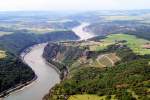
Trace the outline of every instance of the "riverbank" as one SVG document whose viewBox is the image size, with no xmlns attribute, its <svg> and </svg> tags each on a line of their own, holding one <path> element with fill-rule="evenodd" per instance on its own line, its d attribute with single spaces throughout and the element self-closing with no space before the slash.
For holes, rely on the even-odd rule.
<svg viewBox="0 0 150 100">
<path fill-rule="evenodd" d="M 22 89 L 27 87 L 33 83 L 37 78 L 36 74 L 35 77 L 31 80 L 25 83 L 16 85 L 15 87 L 5 91 L 0 94 L 0 100 L 4 100 L 2 99 L 8 96 L 13 92 L 16 92 Z"/>
<path fill-rule="evenodd" d="M 15 92 L 27 87 L 33 83 L 37 78 L 36 74 L 33 79 L 24 83 L 17 84 L 15 87 L 9 89 L 4 91 L 1 93 L 0 94 L 0 100 L 4 100 L 2 99 L 6 97 L 9 95 L 13 92 Z M 24 57 L 26 56 L 26 54 L 30 52 L 31 49 L 32 51 L 32 47 L 30 47 L 26 49 L 22 52 L 21 51 L 20 58 L 24 64 L 29 65 L 24 61 Z"/>
<path fill-rule="evenodd" d="M 9 92 L 10 95 L 7 95 L 7 96 L 10 96 L 10 97 L 7 98 L 7 99 L 4 99 L 4 100 L 14 100 L 14 99 L 10 99 L 11 98 L 11 96 L 14 96 L 18 98 L 18 97 L 21 98 L 21 95 L 20 94 L 17 96 L 18 92 L 16 93 L 14 91 L 18 91 L 21 90 L 21 92 L 23 91 L 25 91 L 25 95 L 24 96 L 26 96 L 27 95 L 28 96 L 29 94 L 27 93 L 28 88 L 26 89 L 26 87 L 29 87 L 29 93 L 31 93 L 31 94 L 38 91 L 38 89 L 42 88 L 42 86 L 45 86 L 46 83 L 47 88 L 44 90 L 43 88 L 43 92 L 41 91 L 37 97 L 38 99 L 35 100 L 41 100 L 40 98 L 41 98 L 41 96 L 43 93 L 44 95 L 42 96 L 43 97 L 44 95 L 48 93 L 45 93 L 45 90 L 48 90 L 51 89 L 56 83 L 60 82 L 60 79 L 58 79 L 57 75 L 59 76 L 59 78 L 60 78 L 60 76 L 62 74 L 57 68 L 56 66 L 49 64 L 49 62 L 45 61 L 43 58 L 41 58 L 40 59 L 37 57 L 36 56 L 42 56 L 38 54 L 32 54 L 32 56 L 30 60 L 30 56 L 28 58 L 26 58 L 26 61 L 25 58 L 26 56 L 28 56 L 28 54 L 30 54 L 30 52 L 35 49 L 36 50 L 36 49 L 41 49 L 40 54 L 42 53 L 44 46 L 46 45 L 46 43 L 43 44 L 37 44 L 37 45 L 34 45 L 26 49 L 22 52 L 20 57 L 24 63 L 31 67 L 37 76 L 34 77 L 34 79 L 29 82 L 26 83 L 26 84 L 19 84 L 19 86 L 12 89 L 13 91 Z M 46 73 L 46 75 L 43 75 L 41 76 L 41 73 L 44 73 L 45 69 L 42 69 L 41 71 L 39 71 L 41 67 L 40 66 L 48 66 L 49 68 L 46 68 L 49 73 Z M 56 72 L 57 73 L 57 75 L 51 75 L 51 72 L 50 71 L 48 71 L 49 70 L 49 68 L 51 69 L 51 68 L 56 71 L 55 72 L 53 71 L 54 73 L 52 73 L 53 74 Z M 83 24 L 80 26 L 80 29 L 83 29 L 86 25 L 84 25 Z M 32 88 L 32 87 L 30 87 L 31 83 L 33 83 L 33 85 L 32 84 L 33 88 L 35 88 L 36 89 L 30 90 L 30 88 Z M 40 62 L 41 63 L 41 60 L 42 60 L 42 63 L 46 63 L 41 65 L 41 64 L 38 64 Z M 51 84 L 53 82 L 53 85 L 47 85 L 47 84 L 49 84 L 49 83 Z M 49 76 L 54 76 L 52 78 L 49 78 Z M 46 79 L 43 81 L 43 78 L 45 78 L 46 77 L 47 79 Z M 37 66 L 40 67 L 39 69 L 36 68 Z M 39 75 L 40 77 L 43 77 L 39 79 Z M 88 37 L 89 38 L 91 37 L 89 34 L 88 36 L 90 36 L 90 37 Z M 68 70 L 65 71 L 65 72 L 68 72 Z M 42 86 L 41 85 L 39 85 L 41 82 Z M 38 98 L 38 96 L 40 95 L 40 97 Z M 19 99 L 15 99 L 15 100 L 19 100 Z M 43 72 L 42 72 L 42 70 L 44 70 Z M 65 76 L 68 74 L 65 74 Z M 46 81 L 46 80 L 49 80 L 49 81 Z M 37 84 L 38 86 L 35 86 Z M 83 34 L 81 36 L 83 36 Z M 85 36 L 86 34 L 84 34 Z M 92 36 L 93 38 L 94 36 Z M 39 46 L 41 46 L 41 48 Z M 35 71 L 37 71 L 37 73 Z M 34 82 L 35 80 L 36 82 Z M 84 31 L 84 30 L 81 30 Z M 27 100 L 24 98 L 24 99 Z M 30 100 L 30 99 L 27 99 Z M 81 27 L 83 27 L 81 28 Z M 50 68 L 50 67 L 52 67 Z M 19 86 L 21 86 L 19 87 Z M 50 88 L 49 87 L 50 86 Z M 35 91 L 33 92 L 33 91 Z M 19 93 L 21 93 L 19 92 Z M 32 95 L 32 96 L 34 96 Z M 31 98 L 29 97 L 29 98 Z M 83 33 L 83 32 L 82 32 Z M 81 37 L 80 37 L 81 38 Z M 42 48 L 42 49 L 41 48 Z M 33 58 L 32 57 L 33 57 Z M 43 60 L 44 60 L 44 61 Z M 27 62 L 28 62 L 28 63 Z M 51 71 L 52 71 L 52 70 Z M 56 78 L 57 77 L 57 78 Z M 37 80 L 37 81 L 36 81 Z M 39 82 L 40 81 L 40 82 Z M 28 83 L 28 84 L 27 84 Z M 44 84 L 44 85 L 43 85 Z M 23 90 L 22 90 L 23 89 Z M 37 90 L 37 91 L 36 91 Z M 41 93 L 41 94 L 40 94 Z M 44 94 L 45 93 L 45 94 Z M 37 94 L 36 94 L 37 95 Z M 19 96 L 20 95 L 20 96 Z M 22 97 L 23 98 L 23 97 Z M 33 99 L 32 100 L 33 100 Z"/>
<path fill-rule="evenodd" d="M 30 85 L 26 88 L 25 88 L 22 90 L 18 92 L 13 92 L 10 96 L 5 98 L 4 100 L 42 100 L 43 96 L 48 93 L 49 89 L 53 87 L 56 84 L 60 82 L 59 79 L 59 75 L 56 70 L 47 64 L 46 63 L 42 56 L 44 47 L 45 47 L 46 43 L 42 43 L 44 44 L 33 45 L 35 46 L 30 47 L 23 52 L 22 57 L 23 57 L 25 62 L 31 67 L 37 76 L 38 78 L 34 81 L 36 82 L 33 82 L 32 86 Z"/>
<path fill-rule="evenodd" d="M 27 60 L 28 57 L 26 57 L 30 55 L 30 53 L 31 53 L 35 50 L 42 48 L 44 48 L 46 44 L 47 43 L 42 43 L 44 44 L 40 44 L 34 45 L 26 49 L 20 54 L 20 58 L 23 62 L 24 63 L 31 67 L 33 71 L 34 71 L 36 76 L 30 81 L 26 82 L 27 83 L 17 85 L 15 88 L 10 88 L 12 89 L 7 90 L 7 94 L 4 95 L 6 96 L 2 96 L 4 97 L 0 99 L 1 100 L 1 99 L 4 100 L 21 100 L 19 99 L 8 99 L 15 94 L 22 93 L 22 92 L 27 90 L 31 88 L 37 84 L 39 84 L 39 74 L 36 74 L 35 70 L 36 71 L 34 67 L 33 69 L 33 67 Z M 53 69 L 57 72 L 58 75 L 59 73 L 57 69 L 52 66 L 52 68 L 51 66 L 47 64 L 48 67 Z M 42 59 L 44 62 L 45 64 L 46 62 L 42 57 L 39 61 Z M 30 100 L 38 100 L 36 99 L 27 99 Z M 42 50 L 43 51 L 42 49 L 40 54 L 42 54 Z M 46 93 L 41 97 L 42 98 Z M 51 75 L 47 75 L 47 77 L 49 76 Z M 34 59 L 37 61 L 39 60 Z M 37 99 L 40 100 L 42 99 Z M 55 76 L 57 76 L 56 74 Z M 48 84 L 47 86 L 49 86 Z M 41 55 L 40 56 L 41 58 Z"/>
</svg>

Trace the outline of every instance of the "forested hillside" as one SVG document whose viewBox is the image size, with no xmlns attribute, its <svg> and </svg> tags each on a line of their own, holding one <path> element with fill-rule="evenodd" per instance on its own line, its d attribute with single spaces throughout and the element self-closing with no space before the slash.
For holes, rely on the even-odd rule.
<svg viewBox="0 0 150 100">
<path fill-rule="evenodd" d="M 51 63 L 55 65 L 62 73 L 64 70 L 68 70 L 69 72 L 67 76 L 62 82 L 51 89 L 49 94 L 43 99 L 48 100 L 79 100 L 76 98 L 92 98 L 93 95 L 98 96 L 97 99 L 101 99 L 108 100 L 112 99 L 125 100 L 148 100 L 150 95 L 149 90 L 150 88 L 148 84 L 150 84 L 150 64 L 149 66 L 150 56 L 149 49 L 145 48 L 142 48 L 142 45 L 148 44 L 150 41 L 132 36 L 133 35 L 119 34 L 112 35 L 108 35 L 107 37 L 99 38 L 95 38 L 85 41 L 68 42 L 50 43 L 46 46 L 45 51 L 43 56 Z M 65 74 L 61 74 L 61 76 Z M 63 70 L 60 69 L 63 68 Z"/>
<path fill-rule="evenodd" d="M 120 33 L 124 33 L 136 35 L 141 37 L 144 38 L 150 39 L 149 36 L 150 36 L 149 32 L 150 34 L 150 26 L 146 23 L 141 23 L 138 21 L 126 21 L 122 20 L 124 21 L 118 21 L 104 22 L 94 23 L 90 25 L 87 28 L 86 26 L 86 30 L 91 32 L 97 35 L 104 36 L 111 34 Z"/>
<path fill-rule="evenodd" d="M 35 34 L 28 33 L 21 31 L 17 31 L 19 32 L 16 32 L 10 35 L 7 35 L 0 37 L 0 48 L 4 49 L 10 52 L 15 54 L 19 53 L 24 49 L 27 47 L 31 46 L 31 45 L 45 42 L 50 41 L 68 40 L 72 39 L 73 40 L 78 39 L 78 35 L 77 37 L 72 31 L 60 31 L 52 32 L 44 34 L 39 35 Z"/>
<path fill-rule="evenodd" d="M 6 57 L 2 59 L 0 59 L 0 93 L 2 92 L 4 93 L 4 96 L 6 92 L 3 92 L 4 91 L 8 89 L 13 88 L 17 85 L 21 84 L 25 84 L 28 81 L 32 80 L 35 76 L 35 75 L 31 68 L 30 68 L 25 64 L 18 58 L 12 54 L 8 53 L 7 52 L 7 57 Z"/>
</svg>

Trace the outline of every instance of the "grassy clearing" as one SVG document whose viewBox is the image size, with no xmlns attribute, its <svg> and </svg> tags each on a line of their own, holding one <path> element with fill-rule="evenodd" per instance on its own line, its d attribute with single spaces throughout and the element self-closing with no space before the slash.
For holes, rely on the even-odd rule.
<svg viewBox="0 0 150 100">
<path fill-rule="evenodd" d="M 6 56 L 6 55 L 5 51 L 0 50 L 0 59 L 7 57 Z"/>
<path fill-rule="evenodd" d="M 106 15 L 105 20 L 111 21 L 118 20 L 131 20 L 129 21 L 136 20 L 140 20 L 144 19 L 138 16 L 123 16 L 119 15 L 121 16 L 107 16 Z"/>
<path fill-rule="evenodd" d="M 104 56 L 99 59 L 98 60 L 102 65 L 109 66 L 107 67 L 113 66 L 112 62 L 105 56 Z"/>
<path fill-rule="evenodd" d="M 24 28 L 26 29 L 30 32 L 38 34 L 42 34 L 54 32 L 63 31 L 68 31 L 64 29 L 60 29 L 46 28 Z"/>
<path fill-rule="evenodd" d="M 150 90 L 149 83 L 150 85 L 150 80 L 145 81 L 143 82 L 146 87 L 146 88 L 148 95 L 147 95 L 149 99 L 150 97 Z"/>
<path fill-rule="evenodd" d="M 140 100 L 137 98 L 139 98 L 138 94 L 137 96 L 135 92 L 129 89 L 127 90 L 129 94 L 130 92 L 132 96 L 133 97 L 137 99 L 135 100 Z"/>
<path fill-rule="evenodd" d="M 114 35 L 110 35 L 105 39 L 104 40 L 105 42 L 109 42 L 114 43 L 117 41 L 121 41 L 124 40 L 128 42 L 124 43 L 134 51 L 132 52 L 134 52 L 141 55 L 150 54 L 150 49 L 143 48 L 143 45 L 147 43 L 150 43 L 150 41 L 143 39 L 137 38 L 136 36 L 124 34 L 112 34 Z"/>
<path fill-rule="evenodd" d="M 90 51 L 99 51 L 104 49 L 108 47 L 107 46 L 111 45 L 112 44 L 114 43 L 106 42 L 99 42 L 99 44 L 95 45 L 93 45 L 89 46 Z"/>
<path fill-rule="evenodd" d="M 117 53 L 109 53 L 111 54 L 106 54 L 106 56 L 110 58 L 114 63 L 119 62 L 117 61 L 122 60 L 115 54 Z"/>
<path fill-rule="evenodd" d="M 0 37 L 6 35 L 12 34 L 14 32 L 8 32 L 0 31 Z"/>
<path fill-rule="evenodd" d="M 74 95 L 68 98 L 70 99 L 67 100 L 105 100 L 106 96 L 101 96 L 93 95 L 85 94 L 83 95 Z"/>
<path fill-rule="evenodd" d="M 89 63 L 90 67 L 94 67 L 101 68 L 106 67 L 106 65 L 102 64 L 100 61 L 96 60 L 92 60 L 90 64 Z"/>
<path fill-rule="evenodd" d="M 39 29 L 41 28 L 29 28 L 26 30 L 30 30 L 28 31 L 38 34 L 42 34 L 54 31 L 54 29 L 50 29 L 46 28 L 48 29 L 43 28 Z"/>
<path fill-rule="evenodd" d="M 116 65 L 114 64 L 120 60 L 120 58 L 114 53 L 110 53 L 108 54 L 100 55 L 97 57 L 97 61 L 103 65 L 107 67 L 110 67 Z"/>
<path fill-rule="evenodd" d="M 130 48 L 132 49 L 134 53 L 141 55 L 150 54 L 150 49 L 144 48 L 143 45 L 148 44 L 150 43 L 150 41 L 143 39 L 137 38 L 137 37 L 133 35 L 121 34 L 111 34 L 113 35 L 108 35 L 106 39 L 100 40 L 103 41 L 101 44 L 112 44 L 119 43 L 119 41 L 126 41 L 126 42 L 122 44 L 125 44 Z M 108 46 L 109 45 L 103 45 L 101 46 L 100 44 L 99 46 L 95 46 L 95 48 L 93 45 L 93 50 L 97 51 L 98 50 L 102 50 Z"/>
<path fill-rule="evenodd" d="M 80 58 L 71 65 L 71 70 L 76 68 L 77 67 L 95 67 L 99 68 L 110 67 L 114 66 L 116 62 L 117 62 L 121 59 L 114 53 L 109 53 L 107 54 L 99 55 L 96 59 L 92 59 Z"/>
</svg>

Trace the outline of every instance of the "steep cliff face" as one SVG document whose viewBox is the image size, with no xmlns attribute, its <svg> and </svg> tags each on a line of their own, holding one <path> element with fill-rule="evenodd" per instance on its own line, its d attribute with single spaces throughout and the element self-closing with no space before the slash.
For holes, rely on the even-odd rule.
<svg viewBox="0 0 150 100">
<path fill-rule="evenodd" d="M 72 46 L 67 44 L 59 43 L 50 43 L 45 47 L 43 55 L 46 59 L 46 60 L 50 61 L 48 60 L 52 60 L 56 62 L 65 63 L 66 65 L 67 61 L 71 61 L 69 62 L 68 63 L 68 64 L 77 59 L 85 54 L 85 50 L 84 48 L 80 48 L 72 45 Z"/>
<path fill-rule="evenodd" d="M 43 56 L 47 61 L 53 65 L 58 69 L 60 73 L 60 77 L 62 80 L 65 79 L 66 75 L 67 77 L 68 71 L 69 70 L 72 63 L 76 61 L 79 57 L 82 57 L 85 53 L 85 49 L 70 45 L 69 43 L 69 45 L 64 43 L 50 43 L 45 47 L 44 51 Z"/>
</svg>

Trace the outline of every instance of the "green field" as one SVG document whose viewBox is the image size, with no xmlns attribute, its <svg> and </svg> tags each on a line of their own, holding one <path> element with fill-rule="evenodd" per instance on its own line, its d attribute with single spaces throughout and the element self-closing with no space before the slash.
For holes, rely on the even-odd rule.
<svg viewBox="0 0 150 100">
<path fill-rule="evenodd" d="M 128 16 L 122 15 L 118 16 L 116 15 L 114 16 L 107 16 L 103 17 L 106 18 L 104 19 L 109 21 L 120 20 L 129 21 L 138 20 L 142 20 L 144 18 L 137 16 Z"/>
<path fill-rule="evenodd" d="M 105 100 L 106 96 L 101 96 L 93 95 L 85 94 L 83 95 L 74 95 L 68 98 L 70 99 L 67 100 Z"/>
<path fill-rule="evenodd" d="M 107 46 L 114 44 L 110 42 L 106 43 L 108 42 L 99 42 L 99 44 L 95 45 L 93 45 L 89 46 L 90 50 L 93 51 L 99 51 L 107 48 Z"/>
<path fill-rule="evenodd" d="M 143 48 L 143 45 L 148 44 L 150 43 L 150 41 L 143 39 L 137 38 L 137 37 L 133 35 L 121 34 L 111 34 L 113 35 L 109 35 L 106 37 L 107 38 L 102 40 L 103 42 L 101 43 L 106 44 L 107 43 L 108 44 L 112 44 L 119 43 L 119 41 L 125 41 L 123 40 L 127 41 L 124 43 L 122 43 L 126 45 L 131 49 L 132 49 L 134 53 L 141 55 L 150 54 L 150 49 Z M 102 49 L 107 47 L 102 46 L 97 46 L 96 45 L 95 50 L 102 50 Z"/>
</svg>

